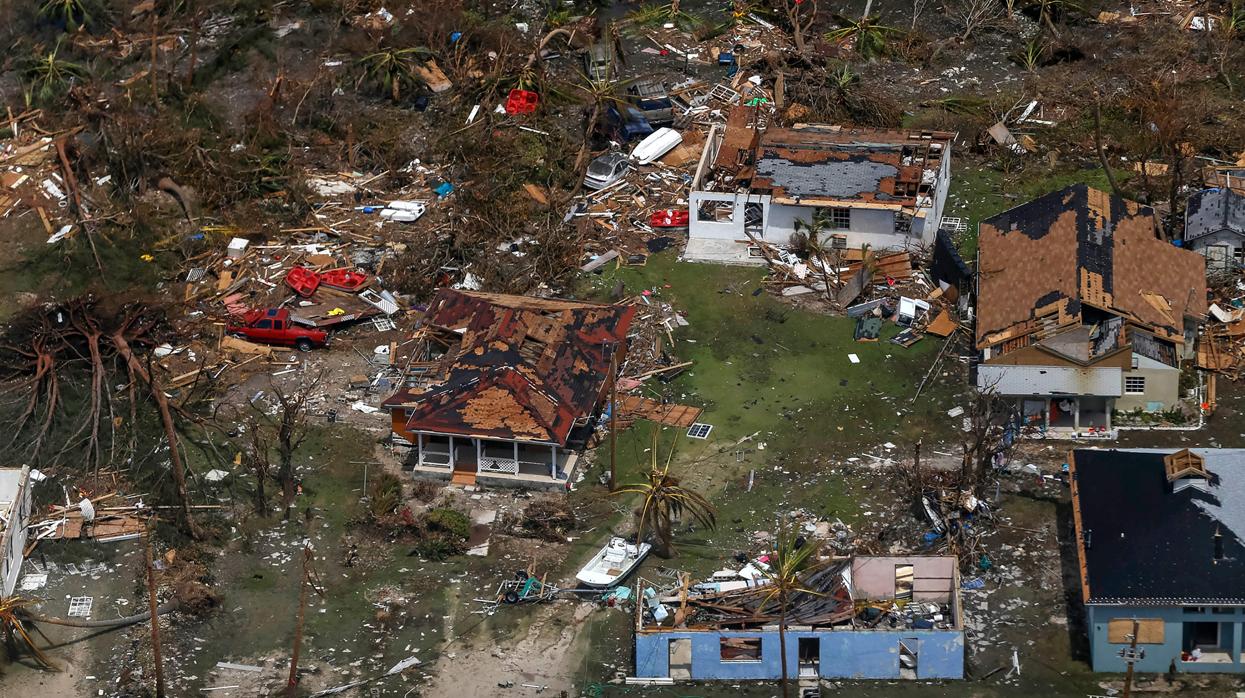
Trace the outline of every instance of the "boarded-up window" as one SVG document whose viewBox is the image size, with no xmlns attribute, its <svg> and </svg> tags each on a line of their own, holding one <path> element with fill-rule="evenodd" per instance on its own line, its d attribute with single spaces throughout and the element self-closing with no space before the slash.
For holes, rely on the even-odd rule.
<svg viewBox="0 0 1245 698">
<path fill-rule="evenodd" d="M 720 641 L 720 661 L 760 661 L 762 643 L 761 638 L 722 637 Z"/>
<path fill-rule="evenodd" d="M 1137 619 L 1137 644 L 1162 644 L 1164 640 L 1165 624 L 1162 619 Z M 1133 633 L 1133 619 L 1113 619 L 1108 622 L 1108 642 L 1115 644 L 1127 644 L 1131 641 L 1127 637 Z"/>
</svg>

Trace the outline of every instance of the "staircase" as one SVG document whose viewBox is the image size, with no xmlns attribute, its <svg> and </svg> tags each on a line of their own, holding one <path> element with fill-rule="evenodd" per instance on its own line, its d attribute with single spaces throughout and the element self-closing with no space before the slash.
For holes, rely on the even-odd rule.
<svg viewBox="0 0 1245 698">
<path fill-rule="evenodd" d="M 463 486 L 474 486 L 476 483 L 477 474 L 475 471 L 459 470 L 454 470 L 452 474 L 451 484 Z"/>
</svg>

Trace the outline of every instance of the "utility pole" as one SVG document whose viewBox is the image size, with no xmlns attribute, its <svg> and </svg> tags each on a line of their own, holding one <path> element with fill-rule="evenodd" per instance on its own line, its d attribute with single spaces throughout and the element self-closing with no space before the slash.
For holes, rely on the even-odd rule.
<svg viewBox="0 0 1245 698">
<path fill-rule="evenodd" d="M 1127 664 L 1127 668 L 1124 686 L 1123 698 L 1130 698 L 1135 666 L 1135 662 L 1144 659 L 1145 654 L 1144 649 L 1138 650 L 1139 621 L 1135 617 L 1132 621 L 1132 632 L 1129 637 L 1130 641 L 1130 646 L 1126 649 L 1121 649 L 1118 654 Z"/>
<path fill-rule="evenodd" d="M 154 670 L 156 681 L 156 698 L 165 698 L 165 689 L 162 662 L 162 656 L 159 632 L 159 618 L 157 608 L 157 597 L 153 566 L 152 537 L 154 529 L 151 518 L 146 524 L 145 539 L 145 552 L 146 582 L 148 589 L 148 595 L 154 666 Z"/>
<path fill-rule="evenodd" d="M 612 492 L 616 487 L 616 447 L 617 425 L 617 385 L 618 373 L 616 348 L 611 344 L 611 364 L 610 429 L 610 465 L 609 488 Z"/>
</svg>

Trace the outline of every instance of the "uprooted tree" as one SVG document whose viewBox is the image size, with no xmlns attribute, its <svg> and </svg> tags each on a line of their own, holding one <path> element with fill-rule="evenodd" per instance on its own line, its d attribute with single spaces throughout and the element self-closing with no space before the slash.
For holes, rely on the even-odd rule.
<svg viewBox="0 0 1245 698">
<path fill-rule="evenodd" d="M 166 392 L 162 369 L 155 365 L 153 349 L 171 335 L 166 309 L 155 303 L 87 295 L 66 302 L 35 306 L 18 314 L 0 338 L 0 384 L 6 397 L 0 400 L 0 414 L 7 416 L 10 426 L 9 454 L 36 465 L 80 462 L 86 471 L 97 473 L 103 465 L 129 463 L 135 468 L 152 453 L 159 462 L 161 449 L 150 447 L 151 432 L 144 429 L 155 416 L 165 444 L 181 528 L 195 539 L 201 534 L 191 512 L 179 425 L 194 420 L 182 404 L 173 403 Z M 137 477 L 154 473 L 130 473 Z"/>
</svg>

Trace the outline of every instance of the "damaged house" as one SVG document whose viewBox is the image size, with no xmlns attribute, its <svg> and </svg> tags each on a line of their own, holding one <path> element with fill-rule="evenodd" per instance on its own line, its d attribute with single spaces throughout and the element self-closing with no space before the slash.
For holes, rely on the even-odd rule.
<svg viewBox="0 0 1245 698">
<path fill-rule="evenodd" d="M 1185 246 L 1205 256 L 1208 270 L 1221 271 L 1240 268 L 1245 260 L 1245 194 L 1228 187 L 1201 190 L 1188 198 L 1185 216 L 1185 229 L 1183 238 Z"/>
<path fill-rule="evenodd" d="M 753 238 L 784 246 L 796 228 L 796 220 L 820 223 L 819 235 L 828 246 L 855 249 L 867 244 L 874 250 L 902 250 L 930 245 L 939 226 L 950 182 L 950 155 L 953 132 L 885 130 L 800 123 L 792 128 L 765 127 L 766 112 L 753 107 L 733 108 L 725 125 L 713 126 L 690 188 L 689 240 L 684 257 L 694 261 L 761 264 L 765 262 L 750 244 Z"/>
<path fill-rule="evenodd" d="M 0 598 L 11 596 L 16 587 L 24 559 L 25 548 L 29 535 L 27 525 L 32 512 L 32 493 L 33 485 L 30 468 L 26 466 L 22 468 L 0 468 Z"/>
<path fill-rule="evenodd" d="M 785 640 L 789 676 L 804 678 L 879 679 L 962 679 L 964 668 L 964 632 L 957 561 L 954 556 L 857 557 L 839 560 L 805 575 L 802 586 L 814 593 L 796 593 L 789 599 Z M 777 602 L 765 603 L 767 577 L 752 562 L 737 573 L 719 572 L 708 582 L 664 594 L 639 583 L 641 602 L 637 610 L 635 650 L 637 677 L 701 680 L 776 680 L 782 677 Z"/>
<path fill-rule="evenodd" d="M 977 388 L 1013 399 L 1024 425 L 1056 433 L 1087 435 L 1111 433 L 1113 411 L 1164 411 L 1179 407 L 1181 364 L 1193 356 L 1198 328 L 1207 311 L 1204 258 L 1158 239 L 1154 210 L 1079 184 L 1044 196 L 981 222 L 979 240 L 976 347 L 982 353 L 977 372 Z"/>
<path fill-rule="evenodd" d="M 1128 665 L 1120 653 L 1131 653 L 1132 638 L 1136 636 L 1136 669 L 1143 672 L 1190 672 L 1245 673 L 1242 654 L 1245 629 L 1245 449 L 1113 450 L 1078 449 L 1068 457 L 1082 601 L 1085 605 L 1092 667 L 1095 672 L 1124 672 Z"/>
<path fill-rule="evenodd" d="M 636 309 L 630 305 L 609 305 L 441 289 L 427 309 L 416 335 L 421 344 L 407 369 L 403 387 L 382 404 L 391 413 L 394 442 L 410 448 L 407 464 L 417 475 L 442 478 L 470 484 L 479 479 L 490 484 L 565 487 L 578 457 L 574 452 L 586 443 L 610 385 L 612 362 L 622 363 L 626 349 L 626 338 Z"/>
</svg>

